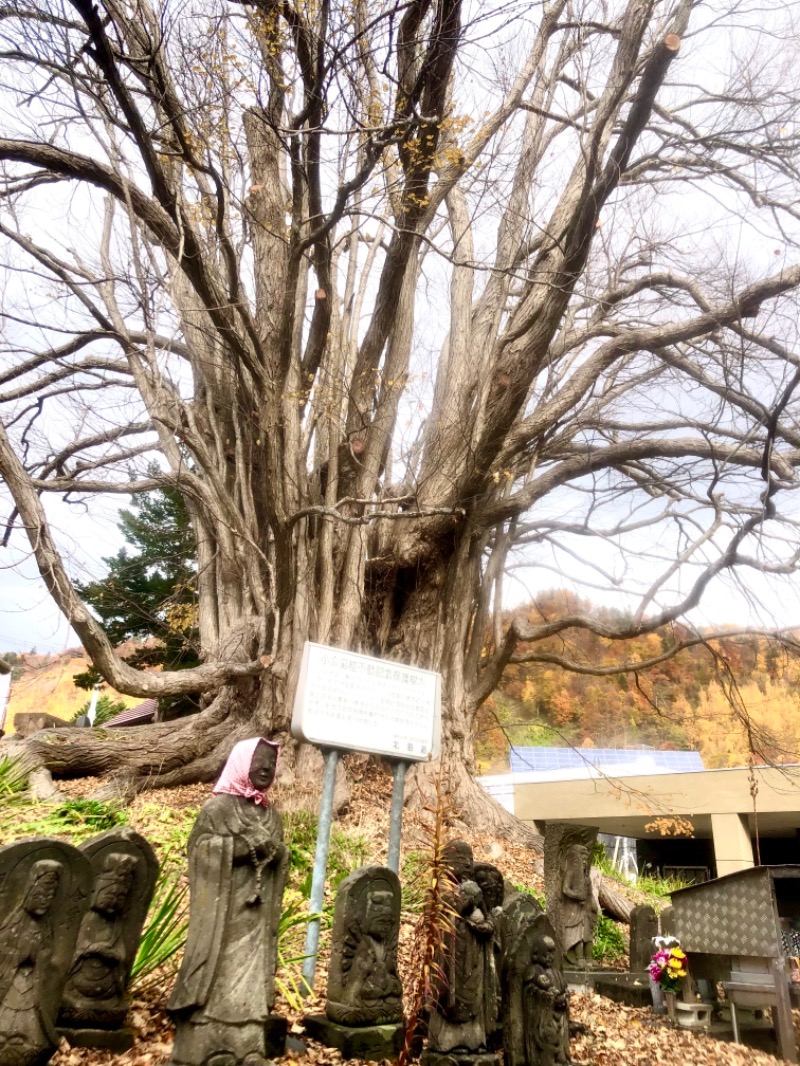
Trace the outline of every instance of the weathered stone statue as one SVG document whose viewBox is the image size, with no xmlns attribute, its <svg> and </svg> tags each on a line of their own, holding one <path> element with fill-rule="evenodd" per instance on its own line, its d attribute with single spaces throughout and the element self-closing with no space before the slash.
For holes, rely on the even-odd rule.
<svg viewBox="0 0 800 1066">
<path fill-rule="evenodd" d="M 654 953 L 653 939 L 658 935 L 658 917 L 653 907 L 649 905 L 644 904 L 633 907 L 630 916 L 630 935 L 629 966 L 630 972 L 642 972 L 647 971 Z"/>
<path fill-rule="evenodd" d="M 472 879 L 478 884 L 482 891 L 484 904 L 488 911 L 492 912 L 503 907 L 505 895 L 505 883 L 503 875 L 499 868 L 490 863 L 474 863 L 472 870 Z"/>
<path fill-rule="evenodd" d="M 486 911 L 482 893 L 477 883 L 468 877 L 472 872 L 472 852 L 467 844 L 457 840 L 443 849 L 451 886 L 446 896 L 446 903 L 451 916 L 452 928 L 445 933 L 437 960 L 436 975 L 429 1027 L 429 1050 L 426 1061 L 435 1062 L 437 1055 L 455 1055 L 460 1058 L 486 1051 L 487 1044 L 487 1018 L 491 1018 L 495 1010 L 494 990 L 487 989 L 486 976 L 489 965 L 487 957 L 492 950 L 494 926 Z"/>
<path fill-rule="evenodd" d="M 21 842 L 0 849 L 0 1066 L 41 1066 L 50 1058 L 58 1041 L 54 1024 L 81 920 L 88 903 L 92 879 L 91 865 L 75 847 L 57 841 L 41 839 Z"/>
<path fill-rule="evenodd" d="M 487 863 L 474 863 L 472 876 L 482 891 L 484 913 L 491 919 L 493 928 L 491 944 L 486 954 L 485 994 L 487 1003 L 486 1028 L 486 1041 L 489 1048 L 500 1048 L 502 1041 L 502 1003 L 501 980 L 502 954 L 501 930 L 503 917 L 503 904 L 505 892 L 505 884 L 502 872 L 494 865 Z"/>
<path fill-rule="evenodd" d="M 526 1010 L 525 981 L 533 956 L 533 938 L 536 931 L 535 919 L 541 914 L 541 909 L 532 897 L 526 896 L 521 899 L 517 896 L 506 902 L 506 907 L 513 905 L 513 920 L 507 924 L 501 973 L 502 995 L 503 1004 L 502 1013 L 503 1049 L 504 1066 L 527 1066 L 524 1023 Z M 531 900 L 529 905 L 523 900 Z"/>
<path fill-rule="evenodd" d="M 514 892 L 504 900 L 501 913 L 498 920 L 501 947 L 504 960 L 517 940 L 523 928 L 529 920 L 542 913 L 542 907 L 534 897 L 524 892 Z"/>
<path fill-rule="evenodd" d="M 79 848 L 92 864 L 94 883 L 90 906 L 83 918 L 58 1017 L 58 1024 L 73 1045 L 92 1046 L 96 1043 L 109 1047 L 108 1039 L 100 1036 L 93 1041 L 93 1030 L 115 1030 L 122 1026 L 129 1005 L 126 994 L 128 981 L 158 874 L 158 860 L 150 844 L 140 835 L 128 829 L 114 829 L 93 838 Z M 114 1047 L 131 1046 L 125 1039 Z"/>
<path fill-rule="evenodd" d="M 441 858 L 449 881 L 453 883 L 462 883 L 468 880 L 474 880 L 474 861 L 471 847 L 467 842 L 460 840 L 453 840 L 444 845 Z"/>
<path fill-rule="evenodd" d="M 555 930 L 558 964 L 569 968 L 584 969 L 592 964 L 592 945 L 598 914 L 591 881 L 591 854 L 596 841 L 597 829 L 592 827 L 555 823 L 548 823 L 545 830 L 545 854 L 544 863 L 547 912 Z"/>
<path fill-rule="evenodd" d="M 546 915 L 541 915 L 532 922 L 532 959 L 524 977 L 524 1035 L 525 1061 L 528 1066 L 563 1066 L 570 1063 L 569 1052 L 569 994 L 563 975 L 556 965 L 556 949 L 555 932 Z"/>
<path fill-rule="evenodd" d="M 326 1014 L 330 1020 L 347 1026 L 365 1026 L 402 1022 L 402 985 L 397 974 L 397 951 L 400 917 L 400 883 L 396 873 L 385 867 L 369 866 L 351 873 L 340 885 L 336 897 L 328 977 Z"/>
<path fill-rule="evenodd" d="M 308 1036 L 341 1051 L 342 1057 L 372 1060 L 395 1059 L 402 1048 L 405 1033 L 402 1000 L 402 988 L 397 971 L 397 955 L 401 900 L 400 883 L 396 873 L 385 866 L 367 866 L 352 873 L 340 884 L 336 896 L 328 976 L 326 1014 L 310 1014 L 303 1019 Z"/>
<path fill-rule="evenodd" d="M 278 746 L 263 738 L 237 742 L 215 787 L 213 796 L 200 811 L 188 843 L 191 908 L 186 950 L 168 1008 L 177 1023 L 172 1062 L 189 1066 L 263 1066 L 265 1058 L 282 1054 L 287 1025 L 273 1014 L 278 925 L 290 854 L 283 842 L 281 816 L 266 796 L 275 776 Z"/>
</svg>

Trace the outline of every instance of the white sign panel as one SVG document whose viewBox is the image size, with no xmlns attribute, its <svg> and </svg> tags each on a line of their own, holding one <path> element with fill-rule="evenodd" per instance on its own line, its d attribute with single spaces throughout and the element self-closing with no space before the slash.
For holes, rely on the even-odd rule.
<svg viewBox="0 0 800 1066">
<path fill-rule="evenodd" d="M 295 737 L 325 748 L 335 748 L 379 754 L 408 761 L 422 761 L 438 756 L 440 745 L 440 677 L 438 673 L 306 641 L 290 730 Z"/>
</svg>

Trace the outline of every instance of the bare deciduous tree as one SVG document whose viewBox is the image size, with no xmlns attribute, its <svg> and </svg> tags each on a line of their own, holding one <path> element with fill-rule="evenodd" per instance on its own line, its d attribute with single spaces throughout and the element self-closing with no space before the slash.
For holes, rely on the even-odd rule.
<svg viewBox="0 0 800 1066">
<path fill-rule="evenodd" d="M 474 715 L 510 659 L 536 656 L 537 641 L 573 626 L 588 626 L 615 640 L 653 630 L 694 607 L 711 580 L 736 568 L 792 573 L 799 558 L 792 509 L 798 459 L 796 326 L 798 178 L 797 87 L 787 10 L 673 0 L 468 4 L 461 0 L 186 0 L 9 0 L 0 10 L 4 128 L 1 144 L 5 273 L 0 466 L 12 508 L 5 539 L 24 529 L 47 587 L 106 679 L 121 691 L 148 697 L 204 690 L 208 707 L 193 719 L 104 739 L 71 731 L 58 745 L 34 742 L 38 757 L 57 772 L 114 772 L 135 787 L 209 778 L 234 740 L 259 730 L 286 735 L 303 642 L 311 638 L 435 668 L 444 674 L 444 745 L 460 800 L 478 804 L 469 776 Z M 76 592 L 45 515 L 49 496 L 73 499 L 174 485 L 185 497 L 197 534 L 202 666 L 181 672 L 141 673 L 121 660 Z M 642 578 L 637 556 L 647 569 L 639 610 L 616 624 L 586 616 L 504 624 L 501 581 L 510 564 L 569 566 L 613 586 Z"/>
</svg>

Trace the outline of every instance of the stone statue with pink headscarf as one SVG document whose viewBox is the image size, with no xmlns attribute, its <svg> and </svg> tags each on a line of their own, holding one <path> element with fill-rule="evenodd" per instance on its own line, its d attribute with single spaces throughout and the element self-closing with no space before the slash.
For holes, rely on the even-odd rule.
<svg viewBox="0 0 800 1066">
<path fill-rule="evenodd" d="M 278 925 L 290 854 L 284 844 L 280 814 L 267 797 L 277 766 L 278 746 L 262 737 L 236 743 L 214 788 L 214 796 L 202 807 L 188 842 L 191 907 L 186 951 L 168 1007 L 177 1027 L 172 1063 L 182 1066 L 264 1066 L 266 1060 L 282 1053 L 286 1022 L 273 1014 Z"/>
</svg>

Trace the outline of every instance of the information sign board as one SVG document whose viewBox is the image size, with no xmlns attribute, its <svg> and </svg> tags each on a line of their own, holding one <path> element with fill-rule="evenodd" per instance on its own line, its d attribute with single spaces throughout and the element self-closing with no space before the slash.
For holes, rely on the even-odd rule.
<svg viewBox="0 0 800 1066">
<path fill-rule="evenodd" d="M 291 735 L 320 747 L 372 753 L 409 761 L 424 761 L 439 755 L 441 687 L 438 673 L 306 641 L 292 719 Z"/>
</svg>

